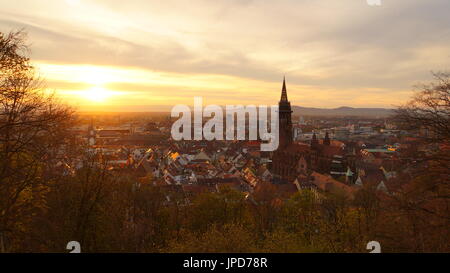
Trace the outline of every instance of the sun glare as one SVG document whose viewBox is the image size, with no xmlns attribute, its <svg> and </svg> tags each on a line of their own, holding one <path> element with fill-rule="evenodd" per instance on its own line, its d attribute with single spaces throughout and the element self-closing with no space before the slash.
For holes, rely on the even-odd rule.
<svg viewBox="0 0 450 273">
<path fill-rule="evenodd" d="M 89 100 L 95 102 L 103 102 L 112 95 L 112 92 L 102 87 L 96 86 L 83 91 L 83 97 L 84 97 Z"/>
</svg>

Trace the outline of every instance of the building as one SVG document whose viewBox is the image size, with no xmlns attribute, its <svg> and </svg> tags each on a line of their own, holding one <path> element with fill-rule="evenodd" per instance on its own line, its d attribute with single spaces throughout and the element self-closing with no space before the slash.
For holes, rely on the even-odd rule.
<svg viewBox="0 0 450 273">
<path fill-rule="evenodd" d="M 313 171 L 328 174 L 332 172 L 337 172 L 345 174 L 346 167 L 344 157 L 344 151 L 341 146 L 331 145 L 331 140 L 328 132 L 326 132 L 323 141 L 319 141 L 314 133 L 310 144 L 306 144 L 301 142 L 295 142 L 293 138 L 291 116 L 292 114 L 291 105 L 288 99 L 285 78 L 283 82 L 281 96 L 279 103 L 279 147 L 273 154 L 271 168 L 271 172 L 274 176 L 274 183 L 292 183 L 300 175 L 307 175 Z"/>
<path fill-rule="evenodd" d="M 282 87 L 281 96 L 279 103 L 279 148 L 273 153 L 271 171 L 274 176 L 274 181 L 277 183 L 286 183 L 293 182 L 302 170 L 306 169 L 305 162 L 307 162 L 309 158 L 310 149 L 309 145 L 298 143 L 294 143 L 292 129 L 292 121 L 291 117 L 292 113 L 291 105 L 288 99 L 285 79 L 284 78 Z"/>
</svg>

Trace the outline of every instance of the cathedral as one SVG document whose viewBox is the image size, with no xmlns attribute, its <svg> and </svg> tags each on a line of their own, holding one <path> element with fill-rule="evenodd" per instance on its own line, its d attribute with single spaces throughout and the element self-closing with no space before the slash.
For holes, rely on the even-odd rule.
<svg viewBox="0 0 450 273">
<path fill-rule="evenodd" d="M 290 102 L 288 98 L 286 83 L 285 79 L 283 79 L 281 94 L 279 105 L 279 146 L 277 150 L 273 152 L 272 158 L 271 171 L 274 177 L 274 183 L 291 183 L 295 180 L 302 177 L 307 177 L 313 171 L 317 171 L 323 173 L 329 173 L 332 168 L 331 164 L 344 153 L 341 147 L 332 146 L 327 132 L 325 139 L 319 142 L 315 134 L 310 144 L 293 141 L 292 118 L 292 111 Z"/>
</svg>

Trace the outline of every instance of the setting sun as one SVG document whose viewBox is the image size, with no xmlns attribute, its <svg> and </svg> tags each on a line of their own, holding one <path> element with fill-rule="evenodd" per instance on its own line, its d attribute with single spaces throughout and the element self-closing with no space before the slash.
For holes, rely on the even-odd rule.
<svg viewBox="0 0 450 273">
<path fill-rule="evenodd" d="M 83 91 L 82 96 L 87 99 L 94 102 L 104 102 L 108 97 L 112 96 L 113 93 L 111 91 L 104 88 L 102 87 L 96 86 L 94 87 L 93 87 Z"/>
</svg>

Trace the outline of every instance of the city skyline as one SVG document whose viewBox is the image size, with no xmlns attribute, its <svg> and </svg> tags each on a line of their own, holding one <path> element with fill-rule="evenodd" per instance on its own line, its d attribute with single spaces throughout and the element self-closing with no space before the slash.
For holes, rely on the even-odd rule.
<svg viewBox="0 0 450 273">
<path fill-rule="evenodd" d="M 129 111 L 140 106 L 152 111 L 177 104 L 192 104 L 193 96 L 203 96 L 207 104 L 270 104 L 277 99 L 280 81 L 285 74 L 290 86 L 290 98 L 293 104 L 308 107 L 333 108 L 342 106 L 394 108 L 408 99 L 416 83 L 428 81 L 431 77 L 430 71 L 445 70 L 450 55 L 448 30 L 439 26 L 449 22 L 445 12 L 450 7 L 448 1 L 384 1 L 380 7 L 369 6 L 364 0 L 345 4 L 341 1 L 281 1 L 276 3 L 259 1 L 199 1 L 193 4 L 171 1 L 165 3 L 137 1 L 122 4 L 118 1 L 97 1 L 68 0 L 64 1 L 47 1 L 45 5 L 32 1 L 23 1 L 30 8 L 25 10 L 11 2 L 5 2 L 0 9 L 0 29 L 5 32 L 22 28 L 27 32 L 31 50 L 30 57 L 40 76 L 44 78 L 49 89 L 56 90 L 63 100 L 83 109 L 111 109 Z"/>
</svg>

